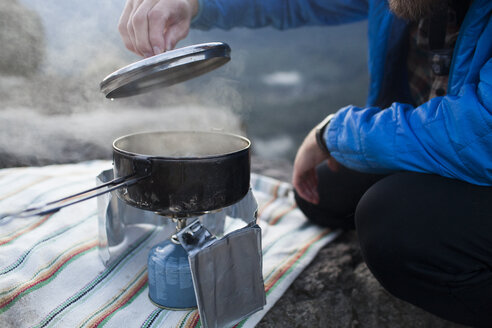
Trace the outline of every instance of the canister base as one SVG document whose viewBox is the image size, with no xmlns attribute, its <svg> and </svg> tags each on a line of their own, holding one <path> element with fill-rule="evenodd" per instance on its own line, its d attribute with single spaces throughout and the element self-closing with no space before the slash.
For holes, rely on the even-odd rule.
<svg viewBox="0 0 492 328">
<path fill-rule="evenodd" d="M 179 311 L 188 311 L 197 309 L 197 306 L 192 307 L 180 308 L 169 307 L 161 305 L 152 300 L 152 299 L 149 292 L 149 294 L 148 297 L 152 304 L 160 308 L 168 310 Z"/>
</svg>

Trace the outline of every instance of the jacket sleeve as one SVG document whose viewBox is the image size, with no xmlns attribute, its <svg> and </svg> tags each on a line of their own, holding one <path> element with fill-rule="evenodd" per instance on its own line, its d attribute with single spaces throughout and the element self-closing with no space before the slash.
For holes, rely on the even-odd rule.
<svg viewBox="0 0 492 328">
<path fill-rule="evenodd" d="M 480 69 L 479 82 L 462 86 L 458 95 L 438 97 L 416 108 L 405 104 L 395 103 L 387 109 L 373 108 L 359 108 L 352 106 L 341 109 L 333 119 L 325 132 L 325 139 L 333 157 L 343 165 L 362 172 L 387 173 L 402 170 L 432 173 L 481 185 L 492 185 L 492 58 Z"/>
<path fill-rule="evenodd" d="M 280 29 L 292 28 L 304 25 L 332 25 L 351 22 L 367 18 L 368 6 L 368 0 L 199 0 L 199 10 L 192 22 L 192 28 L 205 29 L 216 27 L 223 29 L 229 29 L 233 27 L 248 27 L 253 28 L 271 26 Z"/>
</svg>

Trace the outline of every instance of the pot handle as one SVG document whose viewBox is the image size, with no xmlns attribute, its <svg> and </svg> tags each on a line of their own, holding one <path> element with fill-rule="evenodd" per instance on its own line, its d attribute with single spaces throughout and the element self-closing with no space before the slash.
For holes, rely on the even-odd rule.
<svg viewBox="0 0 492 328">
<path fill-rule="evenodd" d="M 36 206 L 26 208 L 22 210 L 0 213 L 0 221 L 8 217 L 17 218 L 24 218 L 34 216 L 44 215 L 56 212 L 65 207 L 70 206 L 115 190 L 119 188 L 131 186 L 139 181 L 149 177 L 151 173 L 151 161 L 147 158 L 140 158 L 140 157 L 133 160 L 134 173 L 128 176 L 116 178 L 100 185 L 65 197 Z M 100 191 L 97 190 L 107 187 L 107 189 Z"/>
</svg>

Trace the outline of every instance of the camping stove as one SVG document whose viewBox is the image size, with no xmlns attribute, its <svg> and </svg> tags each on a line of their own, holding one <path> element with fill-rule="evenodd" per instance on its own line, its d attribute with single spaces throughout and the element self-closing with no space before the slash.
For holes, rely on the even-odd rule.
<svg viewBox="0 0 492 328">
<path fill-rule="evenodd" d="M 235 307 L 227 311 L 227 320 L 237 319 L 242 312 L 261 308 L 264 304 L 265 300 L 261 270 L 261 232 L 256 222 L 257 203 L 250 189 L 244 197 L 235 203 L 224 208 L 197 214 L 178 213 L 172 217 L 132 207 L 113 194 L 106 194 L 98 197 L 99 239 L 99 254 L 106 267 L 122 259 L 134 242 L 150 231 L 158 229 L 161 241 L 150 249 L 147 260 L 149 295 L 151 302 L 162 308 L 177 310 L 199 308 L 201 318 L 210 322 L 219 322 L 223 319 L 209 314 L 207 320 L 207 312 L 215 313 L 217 305 L 224 309 L 231 304 L 246 303 L 241 307 Z M 98 183 L 112 179 L 113 171 L 107 170 L 98 175 Z M 248 285 L 248 295 L 241 295 L 241 300 L 234 300 L 239 289 L 243 289 L 243 279 Z M 215 297 L 221 300 L 215 304 L 206 304 L 212 293 L 216 293 Z"/>
</svg>

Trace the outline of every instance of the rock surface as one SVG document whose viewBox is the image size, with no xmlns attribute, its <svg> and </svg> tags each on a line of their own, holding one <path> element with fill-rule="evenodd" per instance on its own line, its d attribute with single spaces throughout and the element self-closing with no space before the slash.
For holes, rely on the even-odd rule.
<svg viewBox="0 0 492 328">
<path fill-rule="evenodd" d="M 0 1 L 0 71 L 10 75 L 30 75 L 38 69 L 42 62 L 44 51 L 44 38 L 42 25 L 40 19 L 37 14 L 21 5 L 17 0 Z"/>
</svg>

